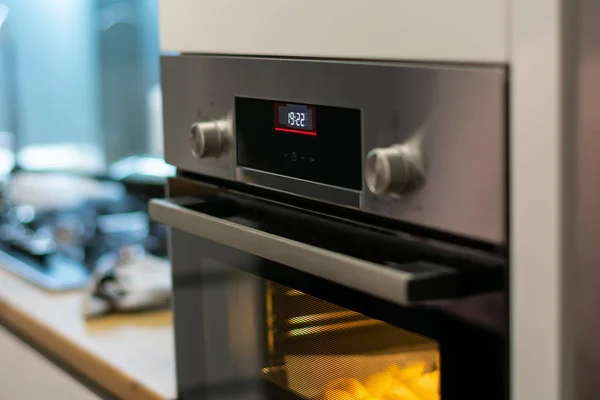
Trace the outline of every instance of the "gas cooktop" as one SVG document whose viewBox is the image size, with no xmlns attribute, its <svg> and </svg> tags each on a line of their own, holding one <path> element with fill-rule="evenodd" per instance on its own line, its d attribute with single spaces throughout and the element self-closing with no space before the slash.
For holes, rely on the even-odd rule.
<svg viewBox="0 0 600 400">
<path fill-rule="evenodd" d="M 146 211 L 147 198 L 142 195 L 129 193 L 121 183 L 94 181 L 86 178 L 86 182 L 95 184 L 95 194 L 82 196 L 75 201 L 69 196 L 70 200 L 60 203 L 55 200 L 65 194 L 44 193 L 23 194 L 35 187 L 37 191 L 44 184 L 43 179 L 57 179 L 47 175 L 34 179 L 35 184 L 29 181 L 24 184 L 14 184 L 8 192 L 0 220 L 0 265 L 41 287 L 50 290 L 68 290 L 83 287 L 89 283 L 93 273 L 99 268 L 107 269 L 106 256 L 119 254 L 123 248 L 134 246 L 159 257 L 166 257 L 166 231 L 164 227 L 149 221 Z M 53 197 L 48 203 L 43 201 L 44 196 Z M 116 264 L 120 257 L 110 257 Z M 49 202 L 56 203 L 49 206 Z"/>
</svg>

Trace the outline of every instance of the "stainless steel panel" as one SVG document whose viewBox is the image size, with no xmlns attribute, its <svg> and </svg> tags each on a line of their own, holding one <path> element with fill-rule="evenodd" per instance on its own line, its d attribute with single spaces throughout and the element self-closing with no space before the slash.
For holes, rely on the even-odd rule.
<svg viewBox="0 0 600 400">
<path fill-rule="evenodd" d="M 411 194 L 395 198 L 373 196 L 364 184 L 359 207 L 365 211 L 449 232 L 500 243 L 505 242 L 504 214 L 505 210 L 505 71 L 499 67 L 466 67 L 462 68 L 414 64 L 323 61 L 208 56 L 207 55 L 162 57 L 162 79 L 164 100 L 165 155 L 167 161 L 183 170 L 235 180 L 237 163 L 234 143 L 225 155 L 216 159 L 197 160 L 191 153 L 189 134 L 191 124 L 200 120 L 222 118 L 234 108 L 234 96 L 241 96 L 361 109 L 363 134 L 363 160 L 371 149 L 405 142 L 418 135 L 422 140 L 427 172 L 425 184 Z"/>
</svg>

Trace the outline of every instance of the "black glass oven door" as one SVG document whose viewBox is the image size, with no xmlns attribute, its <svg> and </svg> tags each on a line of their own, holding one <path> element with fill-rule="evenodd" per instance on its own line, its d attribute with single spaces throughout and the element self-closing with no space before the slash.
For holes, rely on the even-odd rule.
<svg viewBox="0 0 600 400">
<path fill-rule="evenodd" d="M 221 194 L 213 197 L 153 201 L 150 211 L 154 219 L 171 226 L 171 254 L 173 266 L 178 393 L 181 399 L 230 399 L 413 400 L 504 399 L 506 395 L 506 347 L 502 263 L 496 259 L 472 252 L 458 252 L 381 230 L 239 196 Z"/>
</svg>

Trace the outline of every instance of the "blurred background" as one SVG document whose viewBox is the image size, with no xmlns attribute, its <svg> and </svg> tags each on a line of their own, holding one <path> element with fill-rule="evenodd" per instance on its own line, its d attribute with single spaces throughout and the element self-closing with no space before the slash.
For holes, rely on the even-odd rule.
<svg viewBox="0 0 600 400">
<path fill-rule="evenodd" d="M 37 148 L 72 146 L 86 152 L 78 168 L 98 172 L 115 162 L 132 155 L 149 154 L 161 157 L 161 118 L 157 5 L 156 0 L 0 0 L 0 130 L 14 135 L 17 149 L 32 151 Z M 60 160 L 21 156 L 20 161 L 27 167 L 39 168 L 44 164 L 60 164 Z"/>
<path fill-rule="evenodd" d="M 174 169 L 162 161 L 162 111 L 159 67 L 158 14 L 157 0 L 0 0 L 0 255 L 0 263 L 42 287 L 53 290 L 76 288 L 86 284 L 101 264 L 106 271 L 119 263 L 167 257 L 164 228 L 150 223 L 146 213 L 147 198 L 161 196 L 165 179 L 174 173 Z"/>
</svg>

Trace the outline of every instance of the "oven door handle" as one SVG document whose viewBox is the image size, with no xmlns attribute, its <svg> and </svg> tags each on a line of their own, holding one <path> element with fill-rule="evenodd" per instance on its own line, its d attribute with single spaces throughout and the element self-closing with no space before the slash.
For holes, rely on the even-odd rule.
<svg viewBox="0 0 600 400">
<path fill-rule="evenodd" d="M 155 199 L 150 202 L 149 213 L 152 219 L 167 226 L 301 271 L 372 295 L 405 306 L 418 301 L 454 297 L 464 295 L 465 286 L 459 270 L 433 263 L 418 261 L 392 267 L 375 263 L 279 236 L 185 207 L 199 199 L 189 198 Z"/>
</svg>

